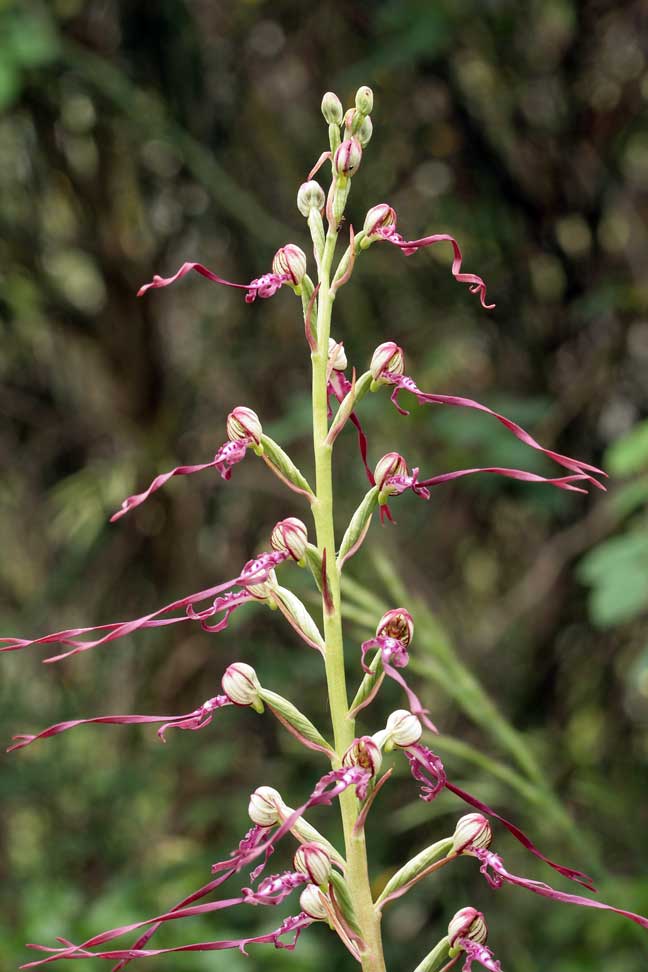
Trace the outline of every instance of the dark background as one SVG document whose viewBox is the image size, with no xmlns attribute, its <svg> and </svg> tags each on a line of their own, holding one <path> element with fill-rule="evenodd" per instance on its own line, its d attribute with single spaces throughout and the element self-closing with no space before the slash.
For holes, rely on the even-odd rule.
<svg viewBox="0 0 648 972">
<path fill-rule="evenodd" d="M 648 913 L 646 774 L 648 706 L 648 544 L 647 307 L 648 51 L 645 2 L 420 0 L 356 3 L 64 0 L 0 5 L 0 224 L 2 632 L 20 636 L 135 615 L 230 576 L 267 542 L 274 521 L 303 509 L 252 456 L 225 483 L 210 473 L 173 483 L 115 527 L 106 521 L 123 498 L 178 462 L 206 462 L 223 440 L 226 413 L 246 403 L 310 476 L 308 368 L 299 305 L 289 290 L 248 307 L 240 294 L 195 277 L 137 301 L 138 285 L 193 258 L 242 283 L 266 271 L 279 244 L 309 240 L 294 200 L 298 186 L 327 142 L 319 99 L 330 88 L 349 106 L 359 83 L 375 89 L 374 136 L 353 185 L 348 215 L 358 229 L 369 205 L 386 200 L 398 209 L 404 235 L 452 231 L 463 245 L 466 269 L 484 275 L 497 308 L 489 313 L 451 277 L 445 249 L 406 258 L 386 244 L 363 255 L 335 306 L 334 333 L 361 372 L 378 342 L 393 338 L 405 347 L 408 370 L 422 388 L 477 397 L 528 426 L 546 445 L 605 466 L 612 474 L 610 493 L 581 497 L 482 476 L 440 488 L 426 505 L 409 495 L 393 503 L 398 527 L 375 528 L 348 573 L 363 589 L 348 590 L 350 679 L 358 679 L 358 647 L 383 609 L 405 600 L 417 619 L 411 675 L 444 735 L 437 745 L 451 774 L 527 827 L 550 855 L 594 873 L 605 900 Z M 25 941 L 78 940 L 105 928 L 155 914 L 207 880 L 211 862 L 225 856 L 247 827 L 246 800 L 254 786 L 269 782 L 298 803 L 325 768 L 316 755 L 300 751 L 268 717 L 228 709 L 202 734 L 172 734 L 163 748 L 152 729 L 87 727 L 2 759 L 0 833 L 0 967 L 10 970 L 26 959 Z M 42 648 L 2 656 L 0 686 L 2 739 L 64 719 L 116 712 L 184 712 L 217 693 L 223 668 L 235 658 L 252 662 L 267 686 L 291 697 L 325 727 L 321 666 L 277 617 L 250 608 L 220 637 L 189 626 L 147 632 L 49 668 Z M 493 948 L 509 972 L 645 969 L 647 934 L 617 916 L 552 904 L 518 889 L 491 892 L 466 858 L 395 904 L 384 920 L 388 968 L 414 967 L 437 940 L 456 909 L 472 902 L 486 912 Z M 557 472 L 485 416 L 414 407 L 404 420 L 377 394 L 363 405 L 372 461 L 395 447 L 426 475 L 472 465 L 517 465 L 552 476 Z M 450 831 L 463 808 L 445 796 L 427 807 L 399 763 L 399 775 L 371 815 L 368 839 L 376 890 L 406 857 Z M 325 969 L 353 964 L 323 928 L 314 928 L 293 954 L 258 948 L 251 956 L 173 956 L 152 962 L 160 972 L 223 968 Z M 282 914 L 251 909 L 170 926 L 158 939 L 167 944 L 245 935 L 277 926 Z M 350 430 L 335 448 L 340 530 L 366 488 Z M 495 847 L 517 872 L 549 881 L 552 875 L 499 830 Z M 372 732 L 404 698 L 389 684 L 361 726 Z M 335 814 L 320 809 L 311 819 L 325 830 Z M 308 580 L 285 568 L 308 598 Z M 287 867 L 288 846 L 272 862 Z"/>
</svg>

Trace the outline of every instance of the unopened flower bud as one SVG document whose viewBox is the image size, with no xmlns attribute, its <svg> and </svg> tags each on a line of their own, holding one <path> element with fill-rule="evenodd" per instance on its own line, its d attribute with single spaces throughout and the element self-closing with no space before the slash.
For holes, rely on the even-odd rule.
<svg viewBox="0 0 648 972">
<path fill-rule="evenodd" d="M 277 790 L 268 786 L 259 786 L 251 795 L 248 807 L 248 814 L 253 823 L 265 827 L 273 826 L 280 822 L 280 811 L 285 806 L 281 797 Z"/>
<path fill-rule="evenodd" d="M 376 485 L 381 493 L 383 492 L 389 479 L 395 476 L 406 476 L 408 471 L 406 462 L 402 456 L 395 452 L 390 452 L 383 456 L 378 462 L 374 471 L 374 476 Z"/>
<path fill-rule="evenodd" d="M 295 517 L 289 517 L 277 523 L 272 532 L 271 545 L 274 550 L 281 552 L 288 552 L 295 561 L 300 562 L 304 559 L 308 542 L 308 533 L 305 524 L 299 519 Z"/>
<path fill-rule="evenodd" d="M 250 408 L 243 406 L 238 406 L 228 415 L 226 427 L 228 438 L 232 441 L 239 441 L 243 439 L 252 439 L 256 444 L 260 443 L 262 432 L 262 427 L 257 414 Z"/>
<path fill-rule="evenodd" d="M 344 371 L 347 367 L 348 364 L 343 344 L 336 342 L 333 338 L 329 338 L 329 346 L 328 351 L 333 370 Z"/>
<path fill-rule="evenodd" d="M 367 86 L 362 86 L 357 90 L 355 98 L 355 104 L 356 108 L 361 114 L 366 116 L 370 114 L 373 108 L 373 92 L 371 88 Z"/>
<path fill-rule="evenodd" d="M 310 917 L 316 920 L 327 920 L 328 916 L 327 910 L 325 906 L 326 897 L 317 885 L 313 884 L 308 884 L 301 893 L 299 901 L 301 910 Z"/>
<path fill-rule="evenodd" d="M 347 137 L 351 137 L 354 132 L 354 125 L 356 118 L 357 113 L 355 108 L 350 108 L 345 112 L 344 117 L 344 124 L 345 132 Z"/>
<path fill-rule="evenodd" d="M 358 766 L 362 768 L 370 771 L 372 776 L 375 776 L 379 770 L 382 762 L 382 753 L 380 747 L 371 736 L 363 736 L 354 740 L 343 755 L 342 764 L 346 767 Z"/>
<path fill-rule="evenodd" d="M 373 132 L 373 124 L 370 116 L 365 116 L 356 133 L 356 137 L 363 149 L 367 146 L 371 139 Z"/>
<path fill-rule="evenodd" d="M 385 372 L 397 375 L 402 375 L 404 371 L 404 355 L 402 349 L 394 341 L 389 341 L 383 343 L 376 348 L 372 356 L 370 367 L 370 371 L 374 382 L 380 383 L 385 381 L 382 377 Z"/>
<path fill-rule="evenodd" d="M 352 177 L 360 166 L 362 155 L 362 148 L 359 142 L 356 138 L 348 138 L 343 141 L 335 152 L 334 161 L 334 169 L 337 174 L 347 177 Z"/>
<path fill-rule="evenodd" d="M 488 929 L 483 914 L 473 907 L 466 907 L 459 910 L 450 921 L 448 928 L 449 947 L 454 947 L 458 940 L 467 939 L 478 944 L 484 944 L 488 936 Z"/>
<path fill-rule="evenodd" d="M 275 274 L 280 275 L 288 275 L 293 285 L 299 285 L 306 274 L 307 266 L 307 260 L 306 255 L 302 249 L 296 245 L 289 243 L 279 249 L 274 256 L 272 263 L 272 269 Z"/>
<path fill-rule="evenodd" d="M 398 641 L 402 647 L 407 648 L 411 641 L 414 631 L 414 623 L 411 614 L 405 608 L 397 608 L 390 610 L 383 615 L 377 626 L 376 633 L 377 637 L 387 637 L 392 638 Z"/>
<path fill-rule="evenodd" d="M 341 125 L 343 118 L 343 107 L 341 101 L 335 93 L 329 91 L 324 94 L 321 104 L 321 110 L 324 118 L 328 124 L 334 124 Z"/>
<path fill-rule="evenodd" d="M 422 726 L 418 718 L 412 713 L 406 710 L 396 710 L 390 714 L 387 720 L 386 727 L 388 741 L 399 747 L 404 748 L 412 745 L 418 742 L 422 734 Z"/>
<path fill-rule="evenodd" d="M 253 667 L 243 662 L 237 662 L 228 666 L 222 678 L 222 687 L 224 692 L 234 704 L 242 706 L 252 706 L 258 711 L 263 711 L 263 704 L 259 694 L 261 686 L 255 671 Z"/>
<path fill-rule="evenodd" d="M 301 845 L 295 853 L 293 862 L 295 870 L 308 876 L 312 883 L 319 886 L 328 886 L 332 869 L 330 856 L 323 846 L 315 842 L 308 842 Z"/>
<path fill-rule="evenodd" d="M 301 214 L 307 219 L 312 208 L 320 211 L 325 207 L 325 194 L 323 189 L 316 180 L 311 180 L 302 184 L 299 189 L 297 197 L 297 206 Z"/>
<path fill-rule="evenodd" d="M 465 852 L 469 854 L 471 849 L 489 848 L 492 838 L 492 831 L 491 826 L 487 818 L 476 812 L 463 815 L 457 823 L 453 837 L 453 851 L 458 854 Z"/>
</svg>

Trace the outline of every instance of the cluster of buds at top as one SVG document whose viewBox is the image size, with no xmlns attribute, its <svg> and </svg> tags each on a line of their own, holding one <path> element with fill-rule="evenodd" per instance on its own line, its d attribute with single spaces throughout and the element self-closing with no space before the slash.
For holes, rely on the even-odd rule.
<svg viewBox="0 0 648 972">
<path fill-rule="evenodd" d="M 460 909 L 453 917 L 448 925 L 448 940 L 451 948 L 455 947 L 461 939 L 465 939 L 480 944 L 484 944 L 488 936 L 488 929 L 483 914 L 471 906 Z"/>
<path fill-rule="evenodd" d="M 261 685 L 253 667 L 243 662 L 237 662 L 228 666 L 222 678 L 221 684 L 224 692 L 235 705 L 244 706 L 250 706 L 260 713 L 264 711 L 263 701 L 260 696 Z"/>
<path fill-rule="evenodd" d="M 300 566 L 304 563 L 308 542 L 308 533 L 305 524 L 299 519 L 295 517 L 289 517 L 277 523 L 272 531 L 271 540 L 271 546 L 275 551 L 288 553 Z"/>
<path fill-rule="evenodd" d="M 302 282 L 307 270 L 307 257 L 303 250 L 295 244 L 289 243 L 280 248 L 276 253 L 272 262 L 272 271 L 279 276 L 287 277 L 289 281 L 294 287 L 298 287 Z"/>
<path fill-rule="evenodd" d="M 229 440 L 233 442 L 244 441 L 248 441 L 260 445 L 261 438 L 263 430 L 258 415 L 250 408 L 243 406 L 237 406 L 227 417 L 226 429 Z"/>
</svg>

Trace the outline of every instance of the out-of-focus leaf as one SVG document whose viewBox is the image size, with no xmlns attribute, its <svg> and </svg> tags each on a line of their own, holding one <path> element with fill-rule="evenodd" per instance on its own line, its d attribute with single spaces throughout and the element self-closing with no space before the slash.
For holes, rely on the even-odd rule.
<svg viewBox="0 0 648 972">
<path fill-rule="evenodd" d="M 648 418 L 633 426 L 628 433 L 619 439 L 607 450 L 604 462 L 607 469 L 615 476 L 627 476 L 645 469 L 648 465 Z"/>
<path fill-rule="evenodd" d="M 605 627 L 626 621 L 636 616 L 648 605 L 648 532 L 636 531 L 629 534 L 614 537 L 599 545 L 581 561 L 578 570 L 579 577 L 591 587 L 590 604 L 592 619 L 598 626 Z"/>
</svg>

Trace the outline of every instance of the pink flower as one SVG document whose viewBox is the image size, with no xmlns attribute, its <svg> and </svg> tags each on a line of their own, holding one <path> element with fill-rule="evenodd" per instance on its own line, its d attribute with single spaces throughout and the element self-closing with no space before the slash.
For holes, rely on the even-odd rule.
<svg viewBox="0 0 648 972">
<path fill-rule="evenodd" d="M 277 842 L 286 835 L 309 808 L 324 804 L 328 805 L 350 786 L 354 786 L 360 798 L 365 799 L 370 772 L 359 765 L 330 771 L 319 780 L 307 801 L 289 814 L 277 828 L 256 826 L 251 829 L 231 857 L 212 866 L 212 872 L 220 875 L 166 913 L 141 922 L 100 933 L 79 946 L 67 942 L 60 948 L 32 945 L 28 947 L 51 953 L 45 958 L 22 967 L 30 968 L 60 959 L 97 958 L 119 960 L 120 969 L 132 959 L 159 955 L 177 951 L 208 951 L 237 948 L 244 952 L 247 945 L 256 942 L 271 942 L 277 947 L 293 947 L 301 930 L 311 923 L 311 918 L 303 914 L 286 920 L 278 930 L 268 935 L 255 938 L 193 944 L 158 950 L 149 950 L 142 948 L 159 927 L 166 922 L 244 904 L 278 905 L 294 888 L 306 883 L 309 877 L 301 873 L 291 872 L 266 878 L 256 891 L 244 887 L 241 896 L 194 907 L 193 902 L 203 897 L 262 855 L 265 861 L 251 873 L 252 881 L 257 878 Z M 119 936 L 138 929 L 146 925 L 151 925 L 132 948 L 97 952 L 89 951 L 91 946 L 103 944 Z M 278 941 L 279 937 L 291 931 L 297 932 L 291 945 L 285 946 Z"/>
<path fill-rule="evenodd" d="M 560 465 L 588 480 L 600 489 L 605 489 L 592 474 L 607 476 L 604 471 L 594 466 L 543 447 L 523 428 L 515 422 L 480 403 L 469 398 L 422 392 L 412 378 L 396 371 L 383 368 L 375 379 L 394 386 L 391 400 L 399 412 L 404 415 L 410 414 L 398 403 L 398 397 L 401 391 L 407 391 L 414 395 L 421 404 L 436 404 L 467 408 L 480 411 L 493 417 L 516 436 L 522 442 L 545 455 Z M 393 344 L 395 358 L 402 350 Z"/>
<path fill-rule="evenodd" d="M 138 291 L 137 296 L 141 297 L 150 289 L 155 289 L 165 287 L 186 276 L 189 272 L 194 271 L 200 274 L 209 280 L 230 287 L 246 290 L 245 302 L 252 303 L 257 297 L 266 298 L 272 297 L 284 283 L 292 283 L 292 275 L 285 273 L 269 273 L 253 280 L 248 284 L 240 284 L 227 281 L 214 273 L 200 263 L 185 262 L 172 277 L 164 278 L 156 274 L 151 282 L 142 286 Z"/>
<path fill-rule="evenodd" d="M 408 648 L 395 638 L 384 635 L 379 635 L 364 642 L 361 647 L 362 657 L 362 667 L 366 673 L 371 673 L 371 669 L 366 660 L 367 653 L 375 649 L 380 652 L 382 669 L 387 676 L 398 683 L 406 693 L 410 707 L 410 711 L 418 717 L 431 732 L 439 732 L 429 718 L 418 697 L 410 688 L 404 678 L 397 669 L 406 667 L 409 661 Z M 356 711 L 362 709 L 372 701 L 380 684 L 376 683 L 375 690 L 363 702 Z"/>
<path fill-rule="evenodd" d="M 587 489 L 573 485 L 574 482 L 591 481 L 592 477 L 583 471 L 559 478 L 549 478 L 519 469 L 500 467 L 480 467 L 458 470 L 433 476 L 423 480 L 419 479 L 419 470 L 416 466 L 410 473 L 388 476 L 383 482 L 383 487 L 379 495 L 379 510 L 382 523 L 385 517 L 393 520 L 388 505 L 389 498 L 410 490 L 416 495 L 426 500 L 430 498 L 429 487 L 438 485 L 470 475 L 483 473 L 498 475 L 523 482 L 548 484 L 563 490 L 584 493 L 588 493 Z"/>
<path fill-rule="evenodd" d="M 490 948 L 483 944 L 464 938 L 457 941 L 456 946 L 465 952 L 465 960 L 462 968 L 464 972 L 471 972 L 472 968 L 472 963 L 476 961 L 490 972 L 502 972 L 500 961 L 495 960 L 493 953 Z"/>
<path fill-rule="evenodd" d="M 81 725 L 100 724 L 147 724 L 164 723 L 157 731 L 162 742 L 166 742 L 165 735 L 166 731 L 172 728 L 196 731 L 204 728 L 211 723 L 215 710 L 233 703 L 227 695 L 221 695 L 208 700 L 197 709 L 184 715 L 174 716 L 120 715 L 104 716 L 63 722 L 51 726 L 34 735 L 23 734 L 12 737 L 16 742 L 6 750 L 10 752 L 26 747 L 36 740 L 51 737 Z"/>
<path fill-rule="evenodd" d="M 644 928 L 648 929 L 648 918 L 639 915 L 604 903 L 597 900 L 589 899 L 582 896 L 559 891 L 542 882 L 520 877 L 507 871 L 500 856 L 485 848 L 473 849 L 468 847 L 463 852 L 478 858 L 481 864 L 480 870 L 492 888 L 497 889 L 501 887 L 504 882 L 527 889 L 539 895 L 561 902 L 614 912 L 625 917 Z"/>
<path fill-rule="evenodd" d="M 230 480 L 232 467 L 245 457 L 247 448 L 252 442 L 248 439 L 242 439 L 238 441 L 229 441 L 220 446 L 211 461 L 202 464 L 179 466 L 168 472 L 158 475 L 144 492 L 129 497 L 122 502 L 121 509 L 110 518 L 110 522 L 115 522 L 132 509 L 142 504 L 155 492 L 174 476 L 189 475 L 209 469 L 215 468 L 224 480 Z"/>
<path fill-rule="evenodd" d="M 302 931 L 312 923 L 313 919 L 303 913 L 286 918 L 277 929 L 264 935 L 243 939 L 196 943 L 168 948 L 152 950 L 134 947 L 129 949 L 121 949 L 97 952 L 93 952 L 68 944 L 59 949 L 50 949 L 36 945 L 27 946 L 40 951 L 54 952 L 48 958 L 22 965 L 21 969 L 33 968 L 60 958 L 73 959 L 83 959 L 96 958 L 114 960 L 120 960 L 118 968 L 122 968 L 128 961 L 138 958 L 144 958 L 179 952 L 197 952 L 227 950 L 236 948 L 247 956 L 246 948 L 251 944 L 260 943 L 271 943 L 277 948 L 293 950 Z M 281 938 L 287 935 L 293 935 L 289 942 L 282 942 Z"/>
<path fill-rule="evenodd" d="M 0 638 L 0 652 L 18 650 L 32 645 L 56 643 L 71 646 L 70 650 L 46 659 L 47 662 L 54 662 L 126 636 L 144 628 L 159 627 L 191 620 L 198 620 L 205 631 L 217 632 L 226 628 L 233 610 L 255 598 L 249 589 L 266 582 L 276 566 L 288 557 L 288 553 L 275 552 L 262 554 L 247 563 L 238 577 L 215 586 L 177 600 L 149 614 L 131 621 L 112 623 L 89 627 L 68 629 L 34 639 Z M 92 632 L 106 632 L 98 638 L 90 641 L 78 641 L 78 636 Z M 222 612 L 224 616 L 216 625 L 205 624 L 206 620 Z M 199 610 L 194 610 L 194 605 L 213 597 L 212 604 Z M 240 586 L 244 590 L 223 592 L 234 586 Z M 167 616 L 177 611 L 184 611 L 181 615 Z"/>
<path fill-rule="evenodd" d="M 414 254 L 420 249 L 443 242 L 447 242 L 451 244 L 454 253 L 451 271 L 453 276 L 458 282 L 467 284 L 471 293 L 478 294 L 482 306 L 486 309 L 492 309 L 495 305 L 486 303 L 486 285 L 480 276 L 469 273 L 461 272 L 463 257 L 457 241 L 451 236 L 447 234 L 436 234 L 412 241 L 406 241 L 396 230 L 396 215 L 390 207 L 385 206 L 385 211 L 389 212 L 390 220 L 386 225 L 373 227 L 372 241 L 384 240 L 400 248 L 406 256 Z M 379 207 L 374 207 L 375 211 Z"/>
<path fill-rule="evenodd" d="M 413 777 L 423 784 L 420 795 L 425 802 L 431 802 L 444 788 L 455 794 L 466 803 L 479 811 L 499 821 L 527 850 L 559 873 L 591 890 L 595 890 L 591 880 L 587 875 L 579 871 L 556 863 L 545 856 L 522 830 L 481 801 L 448 781 L 443 763 L 439 757 L 422 744 L 418 743 L 407 747 L 404 751 L 408 759 Z M 469 844 L 461 851 L 465 853 L 474 853 L 474 845 Z"/>
</svg>

